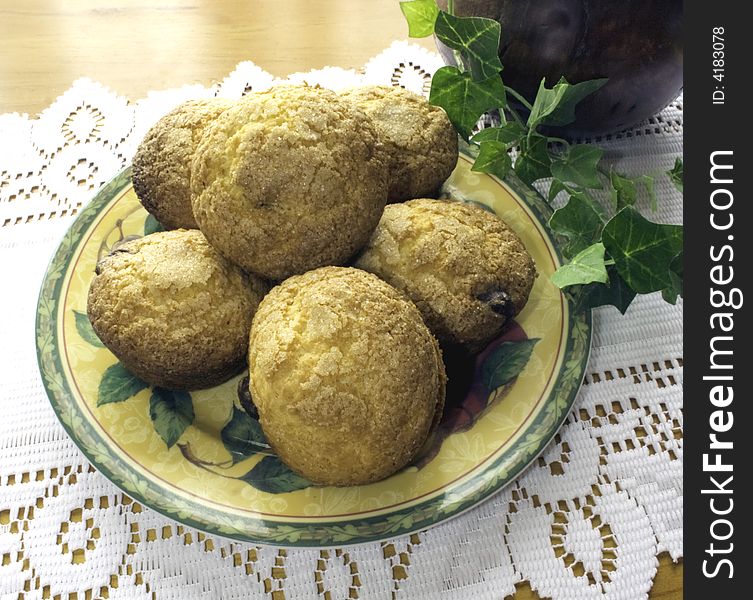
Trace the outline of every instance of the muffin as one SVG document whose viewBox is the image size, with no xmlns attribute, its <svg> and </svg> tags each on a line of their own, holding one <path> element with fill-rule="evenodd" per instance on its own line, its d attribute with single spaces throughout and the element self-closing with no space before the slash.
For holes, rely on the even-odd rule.
<svg viewBox="0 0 753 600">
<path fill-rule="evenodd" d="M 177 230 L 157 233 L 125 243 L 99 262 L 89 291 L 87 312 L 93 328 L 102 341 L 130 371 L 153 385 L 174 389 L 197 389 L 217 385 L 238 372 L 244 365 L 252 317 L 266 289 L 262 280 L 248 276 L 217 253 L 198 230 Z"/>
<path fill-rule="evenodd" d="M 283 86 L 250 95 L 218 117 L 207 129 L 194 157 L 191 182 L 193 209 L 198 225 L 210 242 L 226 257 L 246 270 L 277 281 L 322 265 L 343 264 L 366 243 L 381 215 L 387 198 L 387 169 L 372 122 L 354 105 L 326 89 L 304 86 Z"/>
<path fill-rule="evenodd" d="M 518 237 L 500 218 L 480 208 L 455 201 L 417 199 L 403 204 L 389 205 L 371 239 L 356 261 L 354 266 L 373 273 L 403 292 L 415 303 L 432 332 L 443 342 L 461 345 L 470 351 L 478 351 L 499 334 L 506 321 L 520 312 L 526 303 L 536 276 L 535 264 Z"/>
<path fill-rule="evenodd" d="M 268 442 L 287 465 L 314 483 L 330 485 L 363 484 L 383 479 L 410 462 L 440 418 L 444 402 L 446 377 L 438 343 L 424 324 L 416 307 L 395 289 L 371 274 L 353 268 L 325 267 L 286 280 L 264 297 L 254 318 L 250 336 L 249 355 L 250 390 Z"/>
<path fill-rule="evenodd" d="M 133 160 L 132 176 L 134 189 L 143 206 L 167 229 L 198 227 L 192 212 L 190 193 L 190 168 L 193 155 L 206 126 L 225 110 L 233 105 L 233 101 L 217 98 L 185 102 L 160 119 L 148 132 L 138 148 Z"/>
<path fill-rule="evenodd" d="M 370 116 L 375 125 L 379 139 L 384 146 L 389 158 L 389 183 L 388 202 L 394 202 L 434 195 L 452 172 L 458 160 L 458 138 L 454 128 L 443 109 L 429 104 L 423 97 L 400 87 L 384 86 L 365 86 L 344 91 L 342 95 L 355 103 Z"/>
</svg>

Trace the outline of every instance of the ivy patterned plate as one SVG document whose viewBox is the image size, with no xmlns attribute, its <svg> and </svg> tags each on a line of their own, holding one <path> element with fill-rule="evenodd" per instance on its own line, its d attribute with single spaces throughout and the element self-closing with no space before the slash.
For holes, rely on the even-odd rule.
<svg viewBox="0 0 753 600">
<path fill-rule="evenodd" d="M 40 371 L 51 403 L 66 430 L 95 467 L 133 498 L 176 520 L 214 534 L 253 542 L 287 546 L 333 546 L 381 540 L 423 529 L 462 513 L 512 481 L 545 447 L 565 418 L 581 383 L 590 345 L 590 314 L 575 312 L 572 302 L 548 280 L 561 261 L 557 247 L 545 225 L 548 207 L 536 193 L 516 181 L 504 182 L 470 170 L 471 159 L 463 155 L 445 188 L 451 197 L 480 204 L 502 217 L 521 237 L 535 261 L 539 274 L 527 306 L 506 331 L 477 357 L 445 356 L 451 383 L 442 424 L 412 464 L 383 482 L 350 488 L 316 487 L 289 470 L 269 449 L 257 422 L 242 410 L 238 390 L 243 373 L 216 388 L 186 393 L 151 387 L 128 373 L 96 337 L 86 317 L 87 294 L 97 260 L 120 242 L 151 232 L 158 225 L 141 207 L 131 185 L 130 169 L 124 170 L 96 195 L 73 223 L 51 261 L 40 293 L 36 331 Z"/>
</svg>

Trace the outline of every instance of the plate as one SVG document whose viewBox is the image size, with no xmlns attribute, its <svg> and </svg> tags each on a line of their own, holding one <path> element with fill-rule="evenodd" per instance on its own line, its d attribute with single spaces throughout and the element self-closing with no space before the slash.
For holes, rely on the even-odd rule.
<svg viewBox="0 0 753 600">
<path fill-rule="evenodd" d="M 53 408 L 69 435 L 99 471 L 133 498 L 175 520 L 212 534 L 257 543 L 290 546 L 334 546 L 382 540 L 424 529 L 464 512 L 511 482 L 547 445 L 568 413 L 583 377 L 591 340 L 590 313 L 576 313 L 573 302 L 548 280 L 562 259 L 546 225 L 549 208 L 537 193 L 516 181 L 502 181 L 470 170 L 472 159 L 464 154 L 444 188 L 452 197 L 479 204 L 500 216 L 517 232 L 535 261 L 538 273 L 528 304 L 502 336 L 477 357 L 445 356 L 451 383 L 443 423 L 414 463 L 389 478 L 373 484 L 346 488 L 315 487 L 287 469 L 262 443 L 245 443 L 232 435 L 235 430 L 260 431 L 239 408 L 238 385 L 242 374 L 215 388 L 187 393 L 153 389 L 128 374 L 96 337 L 86 317 L 87 294 L 97 259 L 123 241 L 152 231 L 157 224 L 141 207 L 132 188 L 130 167 L 104 186 L 80 213 L 56 250 L 43 282 L 38 306 L 36 336 L 40 372 Z M 154 395 L 178 405 L 192 402 L 195 418 L 169 449 L 153 427 L 149 407 Z M 513 367 L 522 355 L 524 367 L 518 374 Z"/>
</svg>

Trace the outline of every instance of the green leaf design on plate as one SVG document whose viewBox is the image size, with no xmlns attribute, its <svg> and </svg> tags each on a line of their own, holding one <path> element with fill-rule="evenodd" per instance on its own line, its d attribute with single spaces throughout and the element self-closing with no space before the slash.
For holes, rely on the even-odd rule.
<svg viewBox="0 0 753 600">
<path fill-rule="evenodd" d="M 168 448 L 172 447 L 178 440 L 185 430 L 194 420 L 194 410 L 190 393 L 183 391 L 178 391 L 155 387 L 150 399 L 150 416 L 156 431 L 166 444 Z"/>
<path fill-rule="evenodd" d="M 508 145 L 517 144 L 525 134 L 525 130 L 522 125 L 514 121 L 512 121 L 502 126 L 496 127 L 490 127 L 483 129 L 473 136 L 472 141 L 479 144 L 489 141 L 501 142 Z"/>
<path fill-rule="evenodd" d="M 125 401 L 135 395 L 142 390 L 148 387 L 148 384 L 129 371 L 119 362 L 112 365 L 105 370 L 99 384 L 97 406 Z"/>
<path fill-rule="evenodd" d="M 471 169 L 472 171 L 488 173 L 503 179 L 510 171 L 512 164 L 511 158 L 507 151 L 507 146 L 504 142 L 492 141 L 481 142 L 479 153 Z"/>
<path fill-rule="evenodd" d="M 269 451 L 269 446 L 258 421 L 252 418 L 246 411 L 233 406 L 232 416 L 230 420 L 221 431 L 221 441 L 232 457 L 234 464 L 261 451 Z"/>
<path fill-rule="evenodd" d="M 568 263 L 561 266 L 550 278 L 553 283 L 560 288 L 573 285 L 586 284 L 594 282 L 607 283 L 608 276 L 605 264 L 605 247 L 601 242 L 591 245 L 580 252 Z"/>
<path fill-rule="evenodd" d="M 439 9 L 435 0 L 413 0 L 400 2 L 400 8 L 408 24 L 409 30 L 409 37 L 418 38 L 426 37 L 434 33 L 436 19 L 439 13 Z"/>
<path fill-rule="evenodd" d="M 444 109 L 458 132 L 467 139 L 480 116 L 487 111 L 506 106 L 506 98 L 504 85 L 500 77 L 496 75 L 482 81 L 474 81 L 469 73 L 462 72 L 455 67 L 448 66 L 438 69 L 433 76 L 429 100 L 431 104 L 438 106 Z"/>
<path fill-rule="evenodd" d="M 83 340 L 92 345 L 98 347 L 102 348 L 105 346 L 95 332 L 92 326 L 87 314 L 74 310 L 75 323 L 77 331 Z"/>
<path fill-rule="evenodd" d="M 482 366 L 481 375 L 482 381 L 488 390 L 492 391 L 511 381 L 524 369 L 539 338 L 532 338 L 518 342 L 504 342 L 487 357 Z"/>
<path fill-rule="evenodd" d="M 306 488 L 312 485 L 309 481 L 294 472 L 288 467 L 276 456 L 266 456 L 247 473 L 239 478 L 253 487 L 264 492 L 274 494 L 289 492 Z"/>
<path fill-rule="evenodd" d="M 639 293 L 648 293 L 664 289 L 672 285 L 670 274 L 670 264 L 682 249 L 683 237 L 683 226 L 658 224 L 647 220 L 632 207 L 626 207 L 620 211 L 605 225 L 602 235 L 602 240 L 610 256 L 614 259 L 617 270 L 629 286 Z"/>
<path fill-rule="evenodd" d="M 526 183 L 530 185 L 537 180 L 551 175 L 551 159 L 548 150 L 548 139 L 538 134 L 532 134 L 521 142 L 521 151 L 515 163 L 515 171 L 520 178 Z"/>
<path fill-rule="evenodd" d="M 566 154 L 551 163 L 551 172 L 554 178 L 562 182 L 575 184 L 589 189 L 600 189 L 602 185 L 599 177 L 598 164 L 602 157 L 604 151 L 596 146 L 588 145 L 572 146 Z"/>
<path fill-rule="evenodd" d="M 541 81 L 527 124 L 532 129 L 541 124 L 556 126 L 563 126 L 572 123 L 575 119 L 575 108 L 580 101 L 606 84 L 607 79 L 597 79 L 575 84 L 569 84 L 563 76 L 553 88 L 549 89 L 545 87 L 545 78 Z"/>
<path fill-rule="evenodd" d="M 682 159 L 678 157 L 675 161 L 673 168 L 666 172 L 672 182 L 679 191 L 683 194 L 683 184 L 684 168 Z"/>
<path fill-rule="evenodd" d="M 571 195 L 569 200 L 565 206 L 555 211 L 549 221 L 550 227 L 556 232 L 568 238 L 568 243 L 563 249 L 563 254 L 567 257 L 572 257 L 600 239 L 602 230 L 604 226 L 604 222 L 596 204 L 588 198 L 580 194 Z"/>
<path fill-rule="evenodd" d="M 492 19 L 480 17 L 458 17 L 443 11 L 436 18 L 434 32 L 438 40 L 454 50 L 460 52 L 461 56 L 470 68 L 474 80 L 478 81 L 498 76 L 503 67 L 498 54 L 501 29 L 499 22 Z"/>
<path fill-rule="evenodd" d="M 149 214 L 146 219 L 144 225 L 144 236 L 146 236 L 157 232 L 164 231 L 164 228 L 160 222 L 151 214 Z"/>
</svg>

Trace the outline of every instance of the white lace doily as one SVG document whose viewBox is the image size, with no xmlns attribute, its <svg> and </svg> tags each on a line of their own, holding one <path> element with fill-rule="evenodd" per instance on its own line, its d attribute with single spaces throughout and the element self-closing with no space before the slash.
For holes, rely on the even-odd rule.
<svg viewBox="0 0 753 600">
<path fill-rule="evenodd" d="M 428 531 L 390 541 L 344 549 L 286 550 L 227 541 L 183 527 L 132 501 L 94 470 L 64 433 L 49 405 L 36 366 L 34 327 L 38 289 L 50 255 L 73 217 L 98 188 L 130 160 L 145 131 L 158 118 L 184 99 L 217 95 L 234 98 L 279 82 L 250 62 L 243 62 L 218 84 L 208 88 L 193 86 L 155 92 L 135 102 L 114 94 L 99 83 L 81 78 L 37 118 L 16 114 L 0 115 L 0 278 L 2 282 L 0 342 L 0 598 L 180 598 L 359 598 L 500 599 L 514 592 L 515 583 L 527 580 L 540 595 L 556 599 L 645 599 L 658 566 L 657 555 L 666 551 L 676 560 L 682 555 L 682 308 L 666 305 L 657 294 L 637 299 L 624 317 L 611 307 L 594 310 L 594 342 L 586 380 L 571 416 L 543 456 L 515 483 L 474 510 Z M 682 152 L 682 99 L 649 121 L 629 131 L 599 141 L 621 171 L 662 174 Z M 335 88 L 363 82 L 400 85 L 427 93 L 431 75 L 442 63 L 437 55 L 399 41 L 357 71 L 332 68 L 292 75 L 288 78 Z M 660 207 L 653 220 L 682 222 L 682 199 L 664 176 L 656 178 Z"/>
</svg>

